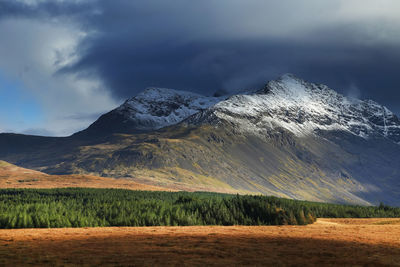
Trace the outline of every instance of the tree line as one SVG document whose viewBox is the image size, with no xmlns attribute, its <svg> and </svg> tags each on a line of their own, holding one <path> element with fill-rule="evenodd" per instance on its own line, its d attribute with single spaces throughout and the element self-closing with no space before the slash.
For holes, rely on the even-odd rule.
<svg viewBox="0 0 400 267">
<path fill-rule="evenodd" d="M 358 218 L 383 217 L 400 217 L 400 209 L 382 205 L 378 207 L 354 206 L 299 201 L 267 196 L 234 195 L 203 192 L 154 192 L 111 189 L 67 188 L 65 189 L 0 189 L 0 228 L 44 228 L 79 227 L 134 226 L 177 226 L 200 225 L 305 225 L 314 222 L 317 217 L 354 217 Z"/>
</svg>

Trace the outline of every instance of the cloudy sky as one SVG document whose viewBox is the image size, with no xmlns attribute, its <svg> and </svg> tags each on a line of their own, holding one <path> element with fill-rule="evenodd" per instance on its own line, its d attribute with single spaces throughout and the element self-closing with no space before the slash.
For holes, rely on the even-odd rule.
<svg viewBox="0 0 400 267">
<path fill-rule="evenodd" d="M 133 96 L 147 87 L 152 86 L 189 90 L 209 95 L 218 90 L 231 91 L 256 87 L 284 73 L 292 73 L 307 80 L 326 84 L 343 94 L 363 98 L 375 99 L 400 115 L 400 0 L 295 0 L 204 0 L 200 1 L 170 0 L 0 0 L 0 132 L 14 132 L 34 134 L 64 136 L 86 127 L 101 114 L 117 106 L 125 99 Z"/>
</svg>

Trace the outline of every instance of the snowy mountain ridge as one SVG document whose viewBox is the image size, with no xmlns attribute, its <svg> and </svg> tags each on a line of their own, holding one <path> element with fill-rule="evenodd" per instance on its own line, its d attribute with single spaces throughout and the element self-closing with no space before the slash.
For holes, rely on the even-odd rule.
<svg viewBox="0 0 400 267">
<path fill-rule="evenodd" d="M 346 97 L 340 94 L 324 85 L 309 83 L 290 74 L 285 74 L 278 79 L 268 82 L 263 89 L 254 92 L 222 97 L 207 97 L 195 93 L 161 88 L 150 88 L 128 100 L 115 111 L 124 117 L 126 123 L 134 122 L 138 130 L 153 130 L 176 124 L 184 120 L 190 124 L 209 123 L 216 124 L 220 121 L 226 121 L 233 125 L 238 131 L 263 136 L 269 131 L 284 129 L 299 137 L 310 135 L 322 130 L 346 131 L 363 138 L 378 137 L 384 137 L 400 144 L 400 121 L 397 116 L 385 107 L 371 100 L 360 100 Z"/>
<path fill-rule="evenodd" d="M 210 107 L 206 114 L 199 114 L 190 119 L 190 123 L 196 123 L 196 117 L 200 122 L 208 120 L 213 121 L 224 120 L 230 122 L 240 131 L 265 136 L 266 132 L 276 129 L 283 128 L 300 137 L 312 134 L 317 130 L 331 130 L 346 131 L 363 138 L 382 136 L 400 144 L 400 121 L 392 112 L 385 107 L 371 100 L 362 100 L 347 98 L 324 85 L 319 85 L 306 82 L 290 74 L 285 74 L 277 80 L 271 81 L 261 90 L 249 95 L 235 95 Z"/>
<path fill-rule="evenodd" d="M 122 115 L 123 115 L 127 123 L 134 121 L 139 122 L 137 128 L 140 130 L 154 130 L 179 123 L 186 118 L 219 102 L 225 98 L 223 97 L 209 97 L 191 92 L 162 88 L 147 88 L 146 90 L 134 97 L 128 100 L 114 111 Z"/>
</svg>

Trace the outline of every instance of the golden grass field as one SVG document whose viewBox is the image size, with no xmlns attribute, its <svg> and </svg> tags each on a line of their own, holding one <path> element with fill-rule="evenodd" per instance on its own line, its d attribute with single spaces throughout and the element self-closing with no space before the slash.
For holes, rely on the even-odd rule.
<svg viewBox="0 0 400 267">
<path fill-rule="evenodd" d="M 400 265 L 400 219 L 319 219 L 316 223 L 306 226 L 227 226 L 161 227 L 130 227 L 39 229 L 26 229 L 0 230 L 0 265 L 5 266 L 43 265 L 52 266 L 72 266 L 76 265 L 93 266 L 155 266 L 160 265 L 193 266 L 223 265 L 227 266 L 242 265 L 264 266 L 273 265 L 304 265 L 319 266 L 323 265 L 390 266 Z"/>
</svg>

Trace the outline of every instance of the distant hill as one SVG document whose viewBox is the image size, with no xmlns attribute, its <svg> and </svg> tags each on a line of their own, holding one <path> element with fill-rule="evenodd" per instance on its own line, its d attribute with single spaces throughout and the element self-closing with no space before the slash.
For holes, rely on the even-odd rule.
<svg viewBox="0 0 400 267">
<path fill-rule="evenodd" d="M 121 188 L 135 190 L 162 191 L 171 191 L 171 189 L 167 189 L 160 187 L 142 184 L 126 179 L 118 179 L 99 177 L 88 175 L 49 175 L 41 172 L 19 167 L 4 161 L 0 161 L 0 188 L 58 188 L 77 187 L 100 188 Z"/>
<path fill-rule="evenodd" d="M 373 101 L 348 98 L 323 85 L 310 83 L 291 75 L 284 75 L 278 79 L 268 82 L 261 90 L 223 97 L 204 97 L 192 93 L 167 89 L 152 88 L 128 100 L 120 107 L 102 116 L 86 130 L 67 138 L 50 138 L 5 134 L 0 135 L 0 158 L 19 165 L 52 174 L 86 174 L 111 177 L 126 177 L 149 184 L 178 189 L 226 192 L 258 193 L 305 200 L 360 204 L 376 204 L 380 202 L 400 206 L 400 119 L 385 107 Z"/>
</svg>

